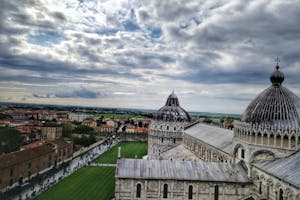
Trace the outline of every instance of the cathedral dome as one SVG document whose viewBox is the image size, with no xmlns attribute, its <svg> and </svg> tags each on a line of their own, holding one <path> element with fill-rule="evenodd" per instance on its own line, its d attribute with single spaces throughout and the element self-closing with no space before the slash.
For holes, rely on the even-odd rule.
<svg viewBox="0 0 300 200">
<path fill-rule="evenodd" d="M 180 106 L 178 98 L 173 91 L 172 94 L 170 94 L 166 102 L 165 106 L 164 106 L 157 111 L 154 115 L 154 119 L 158 120 L 175 121 L 190 121 L 190 117 L 188 113 L 182 108 Z"/>
<path fill-rule="evenodd" d="M 300 126 L 300 99 L 292 92 L 286 88 L 281 85 L 284 80 L 284 74 L 279 70 L 279 66 L 277 63 L 275 71 L 271 74 L 270 79 L 272 83 L 270 87 L 266 89 L 260 94 L 249 104 L 242 117 L 242 121 L 250 124 L 254 124 L 262 126 L 272 127 L 276 129 L 282 127 L 280 128 L 298 129 Z"/>
</svg>

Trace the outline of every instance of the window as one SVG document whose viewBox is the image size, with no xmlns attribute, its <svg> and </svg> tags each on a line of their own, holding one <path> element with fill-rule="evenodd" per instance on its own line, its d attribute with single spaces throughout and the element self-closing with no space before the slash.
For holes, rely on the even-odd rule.
<svg viewBox="0 0 300 200">
<path fill-rule="evenodd" d="M 168 198 L 168 185 L 166 184 L 164 184 L 163 189 L 163 198 Z"/>
<path fill-rule="evenodd" d="M 161 143 L 163 143 L 164 138 L 161 138 Z"/>
<path fill-rule="evenodd" d="M 169 126 L 167 126 L 167 130 L 169 130 Z"/>
<path fill-rule="evenodd" d="M 280 189 L 279 194 L 279 200 L 283 200 L 284 199 L 283 196 L 283 191 L 284 190 Z"/>
<path fill-rule="evenodd" d="M 244 159 L 245 157 L 245 150 L 243 149 L 241 149 L 241 158 Z"/>
<path fill-rule="evenodd" d="M 190 185 L 188 189 L 188 199 L 193 199 L 193 186 Z"/>
<path fill-rule="evenodd" d="M 136 189 L 136 198 L 140 198 L 141 196 L 141 184 L 139 184 L 141 183 L 137 184 Z"/>
<path fill-rule="evenodd" d="M 217 184 L 214 189 L 215 190 L 214 193 L 214 200 L 218 200 L 219 192 L 219 187 Z"/>
<path fill-rule="evenodd" d="M 175 144 L 176 143 L 176 139 L 173 139 L 173 143 Z"/>
<path fill-rule="evenodd" d="M 10 176 L 14 175 L 13 174 L 13 170 L 14 171 L 12 167 L 10 170 Z"/>
<path fill-rule="evenodd" d="M 28 169 L 32 168 L 31 167 L 31 162 L 29 162 L 28 165 Z"/>
<path fill-rule="evenodd" d="M 259 182 L 259 194 L 262 194 L 262 182 Z"/>
</svg>

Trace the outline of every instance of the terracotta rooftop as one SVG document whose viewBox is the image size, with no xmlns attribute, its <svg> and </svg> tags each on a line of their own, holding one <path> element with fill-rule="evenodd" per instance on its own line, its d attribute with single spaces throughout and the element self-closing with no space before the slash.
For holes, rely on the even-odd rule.
<svg viewBox="0 0 300 200">
<path fill-rule="evenodd" d="M 34 148 L 42 145 L 45 144 L 45 141 L 37 141 L 23 146 L 22 145 L 21 150 L 25 150 Z"/>
</svg>

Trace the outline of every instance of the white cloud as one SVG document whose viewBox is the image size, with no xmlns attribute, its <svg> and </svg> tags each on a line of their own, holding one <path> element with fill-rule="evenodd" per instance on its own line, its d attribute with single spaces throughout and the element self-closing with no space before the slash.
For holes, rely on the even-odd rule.
<svg viewBox="0 0 300 200">
<path fill-rule="evenodd" d="M 69 0 L 59 1 L 47 0 L 13 1 L 5 0 L 0 2 L 0 39 L 2 43 L 0 50 L 0 93 L 9 93 L 10 101 L 19 101 L 26 95 L 26 101 L 72 104 L 74 100 L 72 95 L 65 99 L 52 96 L 48 98 L 33 98 L 31 94 L 43 95 L 43 91 L 50 89 L 52 94 L 57 94 L 58 90 L 56 86 L 75 90 L 83 85 L 99 92 L 104 91 L 107 96 L 92 100 L 85 101 L 87 105 L 156 108 L 163 104 L 168 94 L 174 88 L 184 105 L 188 110 L 234 112 L 242 112 L 248 100 L 252 98 L 269 85 L 268 77 L 273 69 L 275 56 L 280 56 L 282 69 L 286 75 L 286 83 L 299 95 L 297 88 L 300 80 L 295 74 L 299 73 L 300 55 L 300 5 L 293 1 L 272 0 L 267 2 L 262 0 L 247 2 L 238 0 L 228 1 L 198 1 L 192 0 L 140 1 L 136 0 L 128 1 L 85 1 Z M 6 84 L 26 90 L 18 91 L 8 88 Z M 7 96 L 1 95 L 0 100 L 7 100 Z M 224 101 L 229 105 L 224 108 Z"/>
</svg>

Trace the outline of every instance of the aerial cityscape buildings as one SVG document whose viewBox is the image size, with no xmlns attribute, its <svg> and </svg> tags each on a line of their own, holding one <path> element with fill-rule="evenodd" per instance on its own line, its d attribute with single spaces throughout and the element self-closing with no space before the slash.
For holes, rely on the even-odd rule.
<svg viewBox="0 0 300 200">
<path fill-rule="evenodd" d="M 300 0 L 92 0 L 0 0 L 0 200 L 163 200 L 300 200 Z"/>
</svg>

